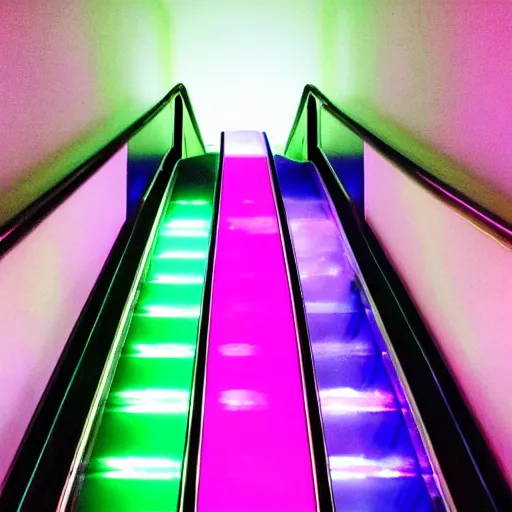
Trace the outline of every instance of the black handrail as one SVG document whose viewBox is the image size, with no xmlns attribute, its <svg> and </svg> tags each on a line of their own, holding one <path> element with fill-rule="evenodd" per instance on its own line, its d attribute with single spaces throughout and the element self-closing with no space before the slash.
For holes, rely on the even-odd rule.
<svg viewBox="0 0 512 512">
<path fill-rule="evenodd" d="M 313 163 L 325 185 L 367 287 L 402 368 L 438 460 L 443 475 L 448 485 L 450 494 L 458 510 L 500 511 L 512 510 L 512 495 L 496 458 L 484 438 L 480 429 L 445 362 L 406 289 L 384 252 L 371 228 L 365 221 L 336 175 L 325 154 L 318 145 L 318 116 L 316 99 L 308 94 L 305 100 L 306 110 L 305 129 L 299 138 L 302 149 L 307 146 L 307 152 L 300 157 Z M 299 110 L 293 132 L 304 114 L 304 110 Z M 290 147 L 291 136 L 286 149 Z"/>
<path fill-rule="evenodd" d="M 195 117 L 187 91 L 184 85 L 180 83 L 175 86 L 154 106 L 141 116 L 116 137 L 79 165 L 68 175 L 16 215 L 0 226 L 0 259 L 38 225 L 53 211 L 69 197 L 87 180 L 92 176 L 118 151 L 137 133 L 150 122 L 174 99 L 180 97 L 188 113 L 194 130 L 202 149 L 206 152 L 205 146 Z M 175 141 L 175 148 L 180 151 L 182 146 L 182 136 L 179 141 Z"/>
<path fill-rule="evenodd" d="M 304 111 L 308 114 L 307 107 L 310 97 L 320 102 L 322 107 L 341 123 L 384 156 L 395 164 L 399 169 L 460 214 L 505 245 L 512 246 L 512 224 L 484 207 L 475 200 L 470 198 L 447 183 L 441 180 L 406 156 L 386 143 L 376 135 L 353 119 L 337 107 L 315 86 L 308 84 L 304 88 L 292 129 L 285 148 L 285 156 L 289 150 Z M 317 134 L 313 137 L 307 136 L 307 151 L 311 149 L 311 145 L 321 150 Z M 314 108 L 318 109 L 315 101 Z"/>
</svg>

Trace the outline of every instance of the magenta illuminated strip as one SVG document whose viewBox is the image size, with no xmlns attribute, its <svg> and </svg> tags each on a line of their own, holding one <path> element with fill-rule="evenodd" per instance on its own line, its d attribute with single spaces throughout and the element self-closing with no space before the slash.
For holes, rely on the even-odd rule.
<svg viewBox="0 0 512 512">
<path fill-rule="evenodd" d="M 10 229 L 3 234 L 0 235 L 0 242 L 6 238 L 14 231 L 15 227 L 14 227 Z"/>
<path fill-rule="evenodd" d="M 197 507 L 198 512 L 311 512 L 317 510 L 317 505 L 295 321 L 264 139 L 259 132 L 233 132 L 225 134 L 220 206 L 213 283 L 207 358 L 203 425 L 200 455 Z"/>
</svg>

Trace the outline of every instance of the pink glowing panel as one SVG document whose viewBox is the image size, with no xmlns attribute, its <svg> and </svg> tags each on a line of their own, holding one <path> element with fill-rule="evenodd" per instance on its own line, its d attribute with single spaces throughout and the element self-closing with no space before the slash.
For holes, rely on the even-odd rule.
<svg viewBox="0 0 512 512">
<path fill-rule="evenodd" d="M 198 512 L 263 512 L 270 511 L 291 512 L 314 511 L 317 507 L 294 314 L 265 147 L 261 134 L 254 132 L 225 134 L 223 169 L 207 361 L 206 388 L 199 472 Z"/>
</svg>

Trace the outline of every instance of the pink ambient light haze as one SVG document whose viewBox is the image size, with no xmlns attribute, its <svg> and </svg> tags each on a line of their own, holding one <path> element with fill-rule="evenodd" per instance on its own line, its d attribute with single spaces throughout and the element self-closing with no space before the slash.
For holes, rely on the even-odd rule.
<svg viewBox="0 0 512 512">
<path fill-rule="evenodd" d="M 316 498 L 294 314 L 263 135 L 256 132 L 227 132 L 225 136 L 219 219 L 213 282 L 212 301 L 207 360 L 204 414 L 200 460 L 197 511 L 202 512 L 308 512 L 317 510 Z"/>
</svg>

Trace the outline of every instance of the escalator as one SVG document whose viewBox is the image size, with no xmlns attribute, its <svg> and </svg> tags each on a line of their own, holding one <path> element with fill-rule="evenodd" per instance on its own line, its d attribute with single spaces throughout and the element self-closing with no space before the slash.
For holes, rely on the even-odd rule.
<svg viewBox="0 0 512 512">
<path fill-rule="evenodd" d="M 216 154 L 184 160 L 178 165 L 155 220 L 126 308 L 118 328 L 90 415 L 77 456 L 86 452 L 88 463 L 85 473 L 79 474 L 80 492 L 74 507 L 79 510 L 101 511 L 114 509 L 121 510 L 176 510 L 178 502 L 181 465 L 184 455 L 199 322 L 200 318 L 212 223 L 214 194 L 218 161 Z M 96 429 L 92 437 L 88 427 Z"/>
<path fill-rule="evenodd" d="M 322 510 L 332 506 L 318 485 L 322 478 L 337 510 L 446 511 L 444 499 L 398 378 L 393 370 L 383 338 L 378 340 L 370 322 L 371 308 L 363 306 L 357 277 L 339 225 L 314 166 L 276 157 L 277 189 L 273 189 L 270 160 L 263 136 L 255 132 L 233 132 L 224 135 L 217 228 L 212 261 L 211 309 L 204 311 L 203 304 L 219 159 L 215 154 L 183 160 L 176 168 L 160 206 L 106 363 L 58 509 L 84 511 L 175 511 L 185 498 L 184 471 L 195 469 L 197 477 L 193 508 L 203 512 L 269 511 L 294 512 Z M 201 316 L 209 319 L 204 371 L 198 463 L 186 457 L 189 415 L 200 413 L 190 409 Z M 320 406 L 308 400 L 300 342 L 311 346 Z M 316 410 L 321 412 L 328 469 L 324 474 L 314 461 L 326 457 L 313 446 L 310 427 Z M 281 193 L 298 269 L 294 270 L 286 260 L 276 195 Z M 288 273 L 298 271 L 304 302 L 295 304 Z M 301 339 L 297 318 L 303 308 L 310 340 Z"/>
<path fill-rule="evenodd" d="M 482 475 L 434 375 L 420 367 L 421 349 L 411 348 L 408 320 L 400 311 L 397 297 L 375 282 L 385 282 L 374 251 L 363 247 L 362 223 L 349 202 L 333 190 L 340 185 L 329 177 L 317 154 L 302 162 L 272 154 L 265 135 L 258 132 L 227 132 L 222 135 L 221 153 L 180 158 L 170 173 L 157 176 L 159 195 L 136 261 L 126 292 L 113 295 L 122 305 L 117 315 L 104 312 L 94 328 L 105 356 L 84 359 L 96 373 L 89 379 L 74 376 L 69 385 L 76 397 L 89 390 L 82 419 L 67 423 L 73 412 L 72 394 L 67 392 L 51 429 L 15 503 L 0 495 L 0 509 L 11 510 L 198 512 L 329 512 L 502 510 L 507 498 L 495 498 Z M 395 348 L 409 342 L 410 358 Z M 90 371 L 82 360 L 79 367 L 84 376 Z M 419 369 L 416 376 L 408 369 L 413 365 Z M 303 138 L 311 143 L 312 129 Z"/>
</svg>

